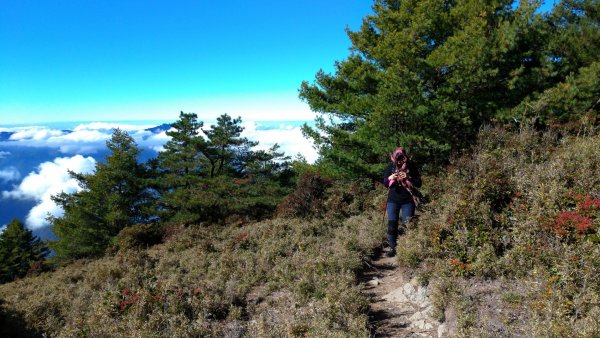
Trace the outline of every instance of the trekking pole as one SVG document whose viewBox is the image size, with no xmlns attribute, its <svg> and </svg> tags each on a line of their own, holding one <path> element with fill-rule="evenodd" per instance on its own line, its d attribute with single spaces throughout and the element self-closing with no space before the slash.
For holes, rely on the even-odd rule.
<svg viewBox="0 0 600 338">
<path fill-rule="evenodd" d="M 384 205 L 383 212 L 382 222 L 382 226 L 385 226 L 385 218 L 387 211 L 387 205 Z"/>
<path fill-rule="evenodd" d="M 386 234 L 387 232 L 387 228 L 385 223 L 385 219 L 387 211 L 387 201 L 386 203 L 387 198 L 386 196 L 386 200 L 384 200 L 383 214 L 382 219 L 382 226 L 385 230 L 386 228 Z M 389 186 L 385 191 L 389 193 Z"/>
</svg>

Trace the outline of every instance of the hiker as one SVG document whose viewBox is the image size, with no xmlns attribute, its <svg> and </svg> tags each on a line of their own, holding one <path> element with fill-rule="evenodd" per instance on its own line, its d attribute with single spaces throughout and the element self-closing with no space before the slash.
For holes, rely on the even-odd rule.
<svg viewBox="0 0 600 338">
<path fill-rule="evenodd" d="M 390 156 L 391 162 L 384 172 L 383 182 L 388 189 L 387 207 L 388 221 L 387 237 L 389 246 L 389 251 L 385 254 L 389 257 L 396 256 L 396 246 L 398 233 L 403 234 L 406 224 L 414 214 L 416 206 L 419 203 L 420 193 L 417 189 L 422 183 L 420 175 L 416 167 L 410 160 L 405 150 L 400 146 Z M 402 225 L 399 232 L 398 222 L 401 211 Z"/>
</svg>

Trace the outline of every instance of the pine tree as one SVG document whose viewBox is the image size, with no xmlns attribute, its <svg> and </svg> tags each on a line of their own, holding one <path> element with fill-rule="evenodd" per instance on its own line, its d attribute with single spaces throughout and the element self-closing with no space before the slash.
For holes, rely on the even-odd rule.
<svg viewBox="0 0 600 338">
<path fill-rule="evenodd" d="M 58 237 L 57 241 L 51 243 L 51 248 L 55 250 L 59 257 L 77 258 L 102 255 L 113 237 L 119 233 L 125 227 L 148 220 L 149 215 L 145 212 L 145 208 L 152 200 L 147 187 L 145 168 L 137 162 L 139 150 L 133 138 L 124 131 L 116 129 L 107 144 L 110 154 L 105 157 L 105 162 L 98 162 L 95 169 L 95 173 L 86 175 L 70 172 L 71 176 L 76 179 L 83 190 L 72 194 L 62 193 L 53 197 L 54 201 L 64 209 L 64 215 L 59 217 L 50 217 L 54 233 Z"/>
<path fill-rule="evenodd" d="M 597 126 L 600 122 L 600 1 L 594 0 L 564 0 L 555 5 L 552 12 L 545 18 L 546 32 L 548 42 L 543 51 L 546 58 L 542 65 L 541 73 L 545 74 L 543 90 L 535 91 L 510 112 L 515 119 L 522 121 L 533 118 L 541 124 L 557 125 L 562 127 L 566 126 L 576 131 L 587 125 Z"/>
<path fill-rule="evenodd" d="M 263 217 L 273 211 L 279 199 L 286 193 L 291 177 L 288 158 L 277 152 L 277 145 L 268 151 L 251 149 L 259 144 L 241 136 L 243 130 L 241 118 L 233 118 L 226 114 L 221 115 L 210 128 L 202 129 L 203 122 L 197 121 L 197 114 L 181 112 L 179 120 L 172 126 L 176 129 L 167 133 L 172 139 L 165 144 L 165 150 L 158 155 L 157 159 L 152 161 L 156 170 L 157 182 L 156 186 L 160 196 L 156 210 L 163 222 L 175 222 L 190 224 L 206 221 L 218 222 L 232 215 L 244 215 L 257 218 Z M 200 130 L 206 135 L 206 139 L 201 136 Z"/>
<path fill-rule="evenodd" d="M 164 149 L 155 160 L 155 185 L 160 195 L 156 211 L 162 221 L 174 221 L 188 224 L 197 221 L 201 212 L 194 200 L 195 187 L 199 184 L 201 178 L 206 175 L 205 158 L 203 153 L 206 148 L 206 142 L 200 133 L 203 122 L 197 120 L 197 114 L 180 112 L 179 120 L 172 124 L 173 129 L 166 133 L 172 138 L 164 144 Z"/>
<path fill-rule="evenodd" d="M 26 275 L 32 263 L 42 261 L 48 253 L 48 250 L 42 241 L 33 235 L 31 230 L 27 229 L 21 221 L 14 219 L 7 226 L 5 230 L 0 235 L 0 283 L 8 282 Z"/>
<path fill-rule="evenodd" d="M 304 127 L 303 132 L 315 141 L 321 155 L 320 164 L 327 173 L 345 176 L 365 176 L 378 177 L 387 153 L 397 146 L 407 147 L 417 161 L 434 166 L 443 162 L 451 150 L 467 146 L 481 125 L 492 120 L 498 112 L 509 110 L 532 92 L 544 88 L 540 66 L 545 57 L 542 48 L 547 41 L 543 21 L 534 12 L 539 3 L 529 4 L 523 0 L 515 10 L 512 0 L 479 1 L 461 0 L 457 1 L 435 0 L 412 1 L 392 0 L 377 0 L 373 6 L 374 14 L 366 17 L 360 30 L 348 33 L 352 43 L 352 54 L 346 59 L 337 63 L 334 75 L 318 72 L 314 83 L 303 82 L 299 94 L 321 117 L 317 119 L 316 128 Z"/>
<path fill-rule="evenodd" d="M 211 129 L 203 130 L 207 137 L 207 145 L 204 154 L 209 164 L 209 177 L 212 178 L 227 171 L 231 174 L 235 173 L 240 174 L 245 170 L 245 159 L 251 151 L 252 147 L 256 146 L 259 142 L 251 142 L 246 138 L 240 136 L 244 129 L 241 125 L 241 117 L 233 118 L 226 114 L 217 117 L 217 125 L 211 125 Z"/>
</svg>

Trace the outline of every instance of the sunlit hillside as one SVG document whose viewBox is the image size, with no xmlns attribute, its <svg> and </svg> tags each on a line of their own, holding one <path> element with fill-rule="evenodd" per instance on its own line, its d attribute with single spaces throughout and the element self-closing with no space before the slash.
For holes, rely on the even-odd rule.
<svg viewBox="0 0 600 338">
<path fill-rule="evenodd" d="M 317 197 L 310 202 L 311 210 L 301 210 L 299 205 L 288 206 L 287 213 L 304 212 L 307 218 L 278 218 L 257 223 L 239 223 L 208 226 L 197 224 L 186 228 L 174 224 L 167 227 L 162 235 L 165 242 L 146 249 L 140 247 L 148 230 L 143 227 L 120 233 L 112 254 L 97 260 L 81 260 L 51 272 L 0 286 L 0 297 L 3 301 L 0 331 L 5 336 L 39 336 L 43 334 L 62 337 L 85 336 L 189 337 L 193 336 L 232 337 L 332 336 L 345 337 L 349 336 L 362 337 L 368 335 L 366 307 L 367 299 L 360 294 L 356 281 L 364 261 L 381 242 L 384 230 L 380 227 L 378 213 L 374 208 L 383 194 L 370 191 L 369 185 L 357 184 L 334 188 L 320 197 L 316 190 L 307 192 Z M 308 185 L 308 189 L 323 189 L 317 176 Z M 316 208 L 324 212 L 320 215 L 308 215 Z"/>
<path fill-rule="evenodd" d="M 386 193 L 382 188 L 372 190 L 370 183 L 334 184 L 316 175 L 307 175 L 296 191 L 279 205 L 279 217 L 256 223 L 237 222 L 225 225 L 169 225 L 162 234 L 164 242 L 144 249 L 144 226 L 122 232 L 106 257 L 95 260 L 80 260 L 59 269 L 0 286 L 3 334 L 61 336 L 200 336 L 255 337 L 310 336 L 369 337 L 368 300 L 359 290 L 358 279 L 374 251 L 383 244 L 384 230 L 380 206 Z M 501 129 L 485 129 L 473 150 L 455 158 L 448 170 L 437 177 L 426 177 L 426 191 L 430 199 L 399 244 L 399 261 L 431 289 L 436 318 L 455 327 L 459 336 L 596 336 L 599 332 L 600 261 L 600 157 L 598 136 L 565 136 L 528 130 L 511 132 Z"/>
</svg>

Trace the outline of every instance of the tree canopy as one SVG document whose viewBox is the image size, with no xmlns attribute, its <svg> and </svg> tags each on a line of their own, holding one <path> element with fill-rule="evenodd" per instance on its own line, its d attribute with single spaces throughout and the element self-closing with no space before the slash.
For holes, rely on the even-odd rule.
<svg viewBox="0 0 600 338">
<path fill-rule="evenodd" d="M 51 243 L 51 247 L 59 257 L 67 257 L 76 258 L 102 255 L 113 237 L 126 227 L 137 223 L 147 221 L 149 216 L 144 208 L 153 200 L 147 188 L 147 176 L 145 167 L 137 162 L 139 150 L 133 138 L 124 131 L 115 129 L 111 138 L 106 144 L 111 153 L 105 157 L 105 162 L 97 162 L 94 173 L 85 175 L 71 172 L 71 176 L 76 179 L 83 190 L 72 194 L 62 192 L 52 198 L 64 211 L 64 215 L 57 217 L 50 217 L 54 233 L 59 239 Z"/>
<path fill-rule="evenodd" d="M 253 148 L 259 144 L 241 136 L 243 130 L 241 117 L 233 118 L 226 114 L 219 116 L 215 124 L 206 129 L 203 122 L 198 121 L 196 114 L 181 112 L 179 119 L 168 134 L 172 138 L 165 145 L 154 162 L 156 186 L 160 196 L 156 211 L 163 221 L 190 224 L 196 222 L 221 220 L 234 214 L 248 214 L 261 217 L 274 210 L 278 199 L 286 192 L 285 186 L 289 184 L 289 158 L 278 152 L 278 145 L 267 151 Z"/>
<path fill-rule="evenodd" d="M 42 241 L 33 235 L 31 230 L 27 229 L 21 221 L 13 219 L 0 235 L 0 283 L 8 282 L 26 275 L 32 264 L 43 260 L 48 253 L 48 249 Z"/>
<path fill-rule="evenodd" d="M 313 83 L 302 82 L 299 95 L 320 115 L 314 128 L 304 125 L 304 133 L 315 141 L 321 155 L 320 164 L 325 171 L 344 176 L 377 176 L 388 152 L 400 145 L 409 148 L 415 159 L 433 169 L 447 159 L 451 150 L 464 148 L 473 141 L 481 125 L 494 121 L 505 121 L 515 118 L 522 120 L 536 116 L 545 121 L 575 118 L 580 112 L 593 108 L 597 117 L 598 73 L 594 72 L 600 43 L 599 8 L 598 1 L 561 1 L 550 14 L 537 13 L 540 2 L 520 1 L 517 7 L 513 1 L 432 0 L 414 1 L 392 0 L 376 0 L 373 6 L 374 13 L 365 18 L 360 30 L 347 32 L 352 42 L 351 54 L 344 60 L 336 62 L 334 75 L 319 71 Z M 557 91 L 578 103 L 552 104 Z M 571 83 L 577 83 L 586 93 L 571 90 Z M 524 113 L 523 108 L 531 106 L 535 106 Z"/>
<path fill-rule="evenodd" d="M 198 120 L 196 114 L 181 112 L 179 118 L 166 133 L 171 138 L 157 156 L 144 164 L 138 162 L 139 149 L 133 138 L 124 131 L 116 129 L 107 144 L 110 154 L 105 157 L 105 161 L 96 163 L 95 173 L 85 175 L 71 172 L 71 176 L 78 181 L 82 191 L 70 194 L 63 192 L 52 198 L 64 211 L 63 216 L 49 217 L 58 240 L 49 243 L 59 258 L 77 258 L 99 256 L 103 254 L 122 230 L 129 229 L 130 234 L 138 231 L 131 227 L 139 223 L 190 224 L 205 222 L 220 222 L 231 216 L 262 218 L 272 213 L 280 199 L 288 192 L 293 182 L 289 158 L 280 152 L 277 143 L 269 149 L 254 149 L 258 144 L 242 136 L 241 118 L 232 118 L 226 114 L 220 116 L 215 124 L 203 130 L 204 123 Z"/>
</svg>

